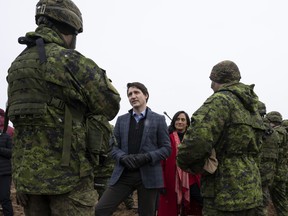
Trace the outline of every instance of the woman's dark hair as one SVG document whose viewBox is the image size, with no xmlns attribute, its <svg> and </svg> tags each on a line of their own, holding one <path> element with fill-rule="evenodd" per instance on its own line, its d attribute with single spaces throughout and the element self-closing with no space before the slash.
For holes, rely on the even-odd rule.
<svg viewBox="0 0 288 216">
<path fill-rule="evenodd" d="M 127 93 L 128 95 L 128 91 L 130 87 L 134 87 L 141 90 L 143 94 L 147 96 L 146 102 L 148 102 L 149 96 L 148 90 L 147 89 L 144 84 L 143 84 L 139 82 L 134 82 L 130 83 L 127 83 Z"/>
<path fill-rule="evenodd" d="M 175 125 L 175 123 L 179 115 L 183 113 L 185 116 L 187 123 L 187 129 L 190 125 L 190 118 L 188 114 L 184 111 L 179 111 L 175 113 L 169 126 L 168 125 L 168 130 L 169 134 L 175 131 L 176 130 Z"/>
</svg>

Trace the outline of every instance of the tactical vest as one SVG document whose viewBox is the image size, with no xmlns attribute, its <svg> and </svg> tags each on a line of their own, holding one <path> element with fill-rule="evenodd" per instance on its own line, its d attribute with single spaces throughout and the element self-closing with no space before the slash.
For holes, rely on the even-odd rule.
<svg viewBox="0 0 288 216">
<path fill-rule="evenodd" d="M 59 61 L 53 52 L 60 53 L 60 49 L 65 49 L 53 43 L 44 44 L 43 39 L 32 40 L 27 38 L 20 38 L 20 43 L 27 44 L 27 48 L 18 56 L 11 66 L 8 72 L 7 80 L 9 84 L 8 93 L 8 116 L 15 126 L 28 125 L 55 127 L 63 126 L 64 130 L 62 162 L 62 166 L 68 166 L 70 159 L 72 124 L 72 119 L 79 122 L 83 122 L 83 115 L 85 107 L 78 103 L 77 107 L 71 106 L 67 98 L 75 98 L 79 101 L 84 101 L 81 90 L 76 88 L 70 83 L 73 78 L 68 67 L 63 63 L 64 55 Z M 49 107 L 52 107 L 53 112 L 62 114 L 63 119 L 53 119 L 52 114 L 47 112 Z M 75 86 L 79 88 L 80 86 Z"/>
<path fill-rule="evenodd" d="M 261 150 L 261 161 L 271 160 L 276 161 L 277 161 L 278 157 L 279 147 L 279 141 L 280 143 L 279 137 L 277 133 L 274 129 L 267 125 L 266 128 L 265 133 L 263 137 L 263 144 Z"/>
</svg>

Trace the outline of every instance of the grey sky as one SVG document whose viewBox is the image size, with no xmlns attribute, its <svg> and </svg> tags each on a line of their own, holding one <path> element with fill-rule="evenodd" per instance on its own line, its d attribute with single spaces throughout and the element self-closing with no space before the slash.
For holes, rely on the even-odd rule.
<svg viewBox="0 0 288 216">
<path fill-rule="evenodd" d="M 287 25 L 288 16 L 287 9 L 288 4 L 287 0 L 277 0 L 273 1 L 263 0 L 216 0 L 141 0 L 73 0 L 82 12 L 84 23 L 84 32 L 77 37 L 77 50 L 87 57 L 91 58 L 101 67 L 106 70 L 108 76 L 120 93 L 122 98 L 119 115 L 126 113 L 130 106 L 126 96 L 126 82 L 138 81 L 143 82 L 148 88 L 150 95 L 148 106 L 158 113 L 165 111 L 172 117 L 178 110 L 184 110 L 191 115 L 213 93 L 210 84 L 209 76 L 211 68 L 220 61 L 227 59 L 234 61 L 239 67 L 242 77 L 241 82 L 248 84 L 255 84 L 255 91 L 258 95 L 260 100 L 266 104 L 268 111 L 276 110 L 280 112 L 284 118 L 288 118 L 287 99 L 288 86 L 287 77 L 288 36 Z M 7 84 L 6 79 L 7 71 L 11 63 L 24 47 L 16 42 L 19 36 L 24 36 L 27 31 L 34 31 L 36 27 L 34 17 L 36 1 L 0 1 L 0 15 L 2 22 L 2 28 L 0 36 L 2 50 L 0 67 L 1 71 L 1 88 L 0 107 L 4 109 L 7 98 Z"/>
</svg>

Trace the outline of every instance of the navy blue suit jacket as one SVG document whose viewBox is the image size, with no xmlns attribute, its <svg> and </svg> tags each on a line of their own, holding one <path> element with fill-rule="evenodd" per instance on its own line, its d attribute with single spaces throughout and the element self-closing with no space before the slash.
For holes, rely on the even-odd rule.
<svg viewBox="0 0 288 216">
<path fill-rule="evenodd" d="M 163 180 L 163 176 L 161 164 L 161 160 L 165 160 L 171 153 L 171 147 L 170 140 L 165 119 L 165 117 L 154 112 L 149 108 L 147 106 L 147 111 L 141 143 L 139 153 L 144 153 L 149 152 L 152 157 L 152 162 L 141 167 L 140 168 L 141 175 L 143 184 L 145 188 L 160 188 L 164 187 Z M 132 114 L 128 113 L 118 117 L 114 130 L 114 135 L 116 139 L 117 143 L 113 148 L 111 154 L 113 159 L 117 160 L 116 161 L 115 167 L 109 182 L 110 185 L 114 185 L 120 177 L 125 167 L 121 165 L 119 161 L 120 157 L 125 154 L 128 154 L 128 141 L 129 127 L 131 115 Z"/>
</svg>

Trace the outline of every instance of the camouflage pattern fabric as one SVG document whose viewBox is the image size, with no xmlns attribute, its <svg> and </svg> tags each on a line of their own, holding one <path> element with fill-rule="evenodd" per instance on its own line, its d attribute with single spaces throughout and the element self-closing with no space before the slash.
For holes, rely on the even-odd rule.
<svg viewBox="0 0 288 216">
<path fill-rule="evenodd" d="M 109 154 L 103 163 L 100 163 L 96 169 L 95 170 L 95 179 L 94 177 L 95 189 L 97 190 L 100 200 L 100 198 L 104 192 L 107 187 L 109 178 L 110 178 L 113 171 L 115 162 L 111 157 Z"/>
<path fill-rule="evenodd" d="M 213 81 L 219 83 L 227 83 L 235 81 L 240 81 L 241 77 L 239 69 L 237 65 L 233 62 L 229 60 L 225 60 L 225 61 L 220 62 L 213 67 L 209 78 Z"/>
<path fill-rule="evenodd" d="M 39 0 L 39 1 L 36 6 L 36 17 L 35 15 L 36 20 L 36 22 L 40 15 L 41 16 L 45 16 L 57 21 L 61 23 L 65 23 L 72 27 L 79 33 L 83 32 L 83 24 L 82 15 L 78 7 L 70 0 L 61 1 L 55 0 Z"/>
<path fill-rule="evenodd" d="M 180 168 L 191 173 L 203 172 L 203 166 L 206 160 L 210 156 L 213 146 L 216 151 L 216 156 L 219 162 L 218 168 L 214 174 L 203 173 L 201 181 L 201 192 L 204 199 L 204 208 L 216 209 L 220 211 L 241 211 L 254 208 L 262 203 L 262 196 L 261 179 L 260 174 L 256 160 L 260 151 L 264 129 L 263 121 L 257 110 L 258 97 L 253 90 L 253 85 L 251 86 L 236 82 L 223 84 L 221 88 L 206 100 L 202 106 L 194 113 L 191 119 L 191 124 L 186 133 L 183 141 L 178 148 L 177 163 Z"/>
<path fill-rule="evenodd" d="M 279 137 L 279 156 L 277 162 L 275 181 L 281 181 L 286 182 L 287 180 L 287 178 L 288 152 L 287 133 L 285 129 L 285 128 L 280 125 L 275 127 L 274 128 L 277 133 Z"/>
<path fill-rule="evenodd" d="M 280 123 L 282 122 L 282 115 L 277 111 L 272 111 L 268 113 L 267 113 L 265 117 L 267 119 L 271 122 L 275 122 Z"/>
<path fill-rule="evenodd" d="M 213 208 L 206 207 L 208 208 L 203 209 L 202 214 L 204 216 L 255 216 L 257 215 L 255 210 L 254 208 L 245 210 L 235 211 L 224 211 Z M 212 205 L 208 202 L 212 200 L 206 199 L 206 206 L 210 206 Z"/>
<path fill-rule="evenodd" d="M 273 204 L 277 213 L 277 215 L 288 215 L 288 201 L 287 186 L 288 182 L 287 175 L 287 168 L 288 162 L 287 158 L 288 156 L 288 152 L 287 147 L 288 149 L 287 136 L 287 132 L 283 126 L 279 125 L 273 128 L 275 129 L 275 130 L 278 134 L 280 138 L 279 147 L 279 156 L 276 165 L 276 171 L 273 184 L 270 188 L 270 193 Z"/>
<path fill-rule="evenodd" d="M 45 43 L 45 49 L 46 61 L 40 64 L 38 46 L 32 46 L 20 54 L 14 61 L 9 69 L 7 78 L 8 84 L 8 93 L 9 117 L 15 127 L 14 146 L 12 158 L 13 172 L 13 178 L 17 191 L 29 194 L 62 194 L 73 190 L 83 177 L 93 175 L 92 166 L 87 157 L 86 134 L 87 130 L 85 119 L 86 115 L 104 116 L 107 121 L 113 120 L 119 110 L 120 96 L 106 75 L 105 71 L 99 68 L 94 61 L 85 57 L 75 50 L 64 48 L 65 44 L 61 37 L 53 30 L 41 24 L 34 32 L 26 33 L 26 38 L 31 40 L 42 37 Z M 70 159 L 68 166 L 60 166 L 63 152 L 63 144 L 66 139 L 71 139 L 71 149 L 67 152 Z M 63 135 L 66 126 L 64 121 L 69 113 L 71 114 L 71 133 L 64 139 Z"/>
<path fill-rule="evenodd" d="M 260 163 L 260 172 L 262 181 L 262 185 L 266 185 L 270 187 L 273 182 L 276 172 L 276 163 L 278 160 L 280 148 L 279 150 L 280 140 L 279 134 L 275 130 L 275 129 L 270 126 L 266 123 L 265 124 L 266 128 L 265 133 L 263 137 L 263 142 L 261 150 Z"/>
<path fill-rule="evenodd" d="M 104 192 L 107 187 L 109 178 L 110 178 L 113 171 L 115 162 L 112 158 L 110 154 L 112 147 L 115 143 L 115 139 L 113 135 L 113 131 L 114 127 L 113 125 L 110 125 L 110 133 L 109 135 L 110 139 L 105 139 L 102 145 L 101 146 L 99 157 L 99 163 L 96 168 L 94 173 L 94 177 L 95 189 L 97 190 L 100 200 L 100 198 Z"/>
<path fill-rule="evenodd" d="M 67 215 L 72 216 L 95 216 L 95 204 L 97 201 L 97 194 L 95 190 L 93 190 L 93 179 L 90 177 L 88 177 L 81 179 L 81 180 L 74 190 L 68 193 L 63 194 L 55 196 L 51 195 L 27 195 L 29 200 L 28 205 L 24 210 L 26 216 L 52 216 L 50 215 L 57 216 L 63 216 Z M 48 199 L 51 207 L 48 209 L 46 204 Z"/>
<path fill-rule="evenodd" d="M 269 203 L 271 199 L 270 194 L 270 188 L 274 182 L 274 178 L 276 174 L 276 164 L 278 160 L 279 152 L 280 137 L 275 129 L 270 126 L 268 122 L 265 121 L 265 126 L 266 128 L 265 133 L 263 137 L 263 142 L 261 150 L 260 163 L 259 167 L 260 171 L 262 185 L 263 197 L 263 204 L 258 207 L 257 208 L 257 215 L 262 216 L 266 216 L 268 213 L 268 209 Z"/>
<path fill-rule="evenodd" d="M 281 121 L 283 122 L 281 124 L 286 130 L 288 133 L 288 120 L 286 119 Z"/>
</svg>

